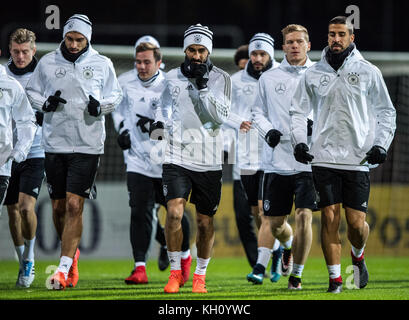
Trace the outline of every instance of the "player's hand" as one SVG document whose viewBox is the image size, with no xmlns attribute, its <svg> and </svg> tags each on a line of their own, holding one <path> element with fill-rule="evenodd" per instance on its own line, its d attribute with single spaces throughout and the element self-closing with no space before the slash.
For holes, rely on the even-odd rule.
<svg viewBox="0 0 409 320">
<path fill-rule="evenodd" d="M 367 157 L 366 158 L 367 162 L 372 165 L 376 164 L 380 164 L 385 162 L 387 156 L 387 152 L 383 147 L 376 145 L 375 145 L 366 153 Z"/>
<path fill-rule="evenodd" d="M 307 136 L 312 136 L 313 124 L 313 120 L 312 120 L 308 118 L 307 121 Z"/>
<path fill-rule="evenodd" d="M 252 122 L 250 121 L 243 121 L 240 126 L 240 130 L 244 131 L 245 132 L 249 131 L 251 128 L 251 126 Z"/>
<path fill-rule="evenodd" d="M 201 63 L 191 63 L 191 72 L 193 76 L 196 80 L 196 84 L 199 90 L 206 88 L 207 88 L 207 83 L 209 79 L 208 74 L 209 72 L 207 64 Z"/>
<path fill-rule="evenodd" d="M 130 148 L 131 147 L 131 143 L 130 134 L 128 129 L 125 129 L 117 138 L 117 142 L 119 146 L 122 150 L 126 150 Z"/>
<path fill-rule="evenodd" d="M 20 153 L 22 152 L 17 151 L 14 149 L 8 157 L 6 161 L 7 162 L 11 160 L 17 163 L 19 163 L 23 161 L 24 160 L 24 156 Z"/>
<path fill-rule="evenodd" d="M 57 90 L 54 95 L 49 96 L 43 105 L 42 110 L 45 112 L 55 112 L 59 104 L 59 103 L 66 104 L 67 102 L 66 100 L 60 97 L 61 93 L 61 91 L 59 90 Z"/>
<path fill-rule="evenodd" d="M 101 113 L 101 107 L 99 101 L 95 99 L 92 95 L 89 95 L 88 111 L 90 115 L 96 117 L 100 115 Z"/>
<path fill-rule="evenodd" d="M 294 149 L 294 153 L 295 159 L 299 162 L 306 164 L 307 164 L 313 160 L 314 158 L 314 156 L 308 153 L 309 149 L 309 147 L 304 143 L 300 143 L 296 145 Z"/>
<path fill-rule="evenodd" d="M 40 111 L 36 111 L 35 113 L 36 121 L 39 126 L 42 126 L 43 123 L 44 113 Z"/>
<path fill-rule="evenodd" d="M 163 122 L 159 121 L 155 121 L 157 122 L 153 122 L 150 126 L 150 130 L 149 133 L 150 139 L 155 140 L 162 140 L 164 137 L 164 126 Z"/>
<path fill-rule="evenodd" d="M 140 128 L 143 133 L 148 133 L 150 132 L 150 128 L 151 126 L 154 122 L 154 120 L 147 117 L 143 116 L 139 114 L 136 114 L 136 116 L 140 118 L 136 124 L 137 127 L 141 127 Z"/>
<path fill-rule="evenodd" d="M 275 148 L 278 144 L 280 142 L 280 138 L 282 135 L 283 134 L 279 131 L 275 129 L 272 129 L 268 131 L 265 137 L 265 139 L 267 143 L 271 148 Z"/>
</svg>

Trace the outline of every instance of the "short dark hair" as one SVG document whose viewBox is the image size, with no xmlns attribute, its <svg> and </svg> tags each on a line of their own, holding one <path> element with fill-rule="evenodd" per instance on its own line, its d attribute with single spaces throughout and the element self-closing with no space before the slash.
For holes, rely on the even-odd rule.
<svg viewBox="0 0 409 320">
<path fill-rule="evenodd" d="M 350 34 L 352 34 L 354 33 L 354 29 L 352 24 L 348 19 L 347 17 L 343 16 L 336 16 L 329 21 L 329 25 L 334 24 L 342 24 L 346 25 L 348 30 Z"/>
<path fill-rule="evenodd" d="M 238 66 L 239 61 L 242 59 L 249 59 L 248 49 L 248 45 L 243 45 L 239 47 L 238 48 L 235 53 L 234 57 L 234 61 L 237 66 Z"/>
<path fill-rule="evenodd" d="M 162 53 L 161 55 L 160 49 L 151 43 L 147 42 L 142 42 L 135 48 L 136 53 L 141 52 L 147 51 L 149 50 L 153 51 L 153 55 L 156 62 L 162 60 Z"/>
</svg>

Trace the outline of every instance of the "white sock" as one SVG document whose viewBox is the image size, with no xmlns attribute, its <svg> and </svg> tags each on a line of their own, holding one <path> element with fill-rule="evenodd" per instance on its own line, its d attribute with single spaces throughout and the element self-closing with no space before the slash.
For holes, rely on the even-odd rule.
<svg viewBox="0 0 409 320">
<path fill-rule="evenodd" d="M 20 246 L 17 246 L 15 247 L 16 253 L 17 254 L 20 266 L 22 266 L 23 258 L 24 249 L 24 245 Z"/>
<path fill-rule="evenodd" d="M 67 278 L 67 276 L 72 264 L 73 260 L 72 258 L 65 256 L 61 256 L 60 261 L 60 263 L 57 269 L 57 272 L 62 272 L 64 275 L 66 280 Z"/>
<path fill-rule="evenodd" d="M 293 237 L 292 234 L 289 239 L 289 240 L 286 241 L 281 243 L 285 249 L 291 249 L 292 245 Z"/>
<path fill-rule="evenodd" d="M 271 257 L 271 249 L 269 248 L 263 247 L 259 247 L 258 249 L 258 253 L 257 264 L 260 264 L 267 268 L 269 261 Z"/>
<path fill-rule="evenodd" d="M 185 259 L 189 258 L 190 254 L 190 249 L 186 250 L 188 251 L 183 251 L 181 254 L 181 259 Z"/>
<path fill-rule="evenodd" d="M 146 263 L 141 261 L 137 261 L 139 262 L 135 262 L 135 268 L 139 267 L 140 266 L 146 266 Z"/>
<path fill-rule="evenodd" d="M 364 246 L 360 249 L 358 249 L 351 245 L 352 252 L 353 254 L 356 258 L 360 258 L 362 255 L 364 251 L 365 246 Z"/>
<path fill-rule="evenodd" d="M 206 272 L 208 264 L 210 260 L 210 258 L 205 259 L 197 257 L 197 263 L 196 268 L 194 273 L 198 275 L 206 275 Z"/>
<path fill-rule="evenodd" d="M 23 256 L 24 260 L 27 260 L 34 261 L 34 250 L 36 237 L 32 238 L 34 239 L 28 240 L 24 239 L 24 252 Z"/>
<path fill-rule="evenodd" d="M 170 262 L 170 270 L 181 270 L 181 251 L 177 251 L 171 252 L 172 251 L 167 251 L 169 260 Z"/>
<path fill-rule="evenodd" d="M 280 244 L 279 240 L 276 239 L 273 246 L 272 251 L 275 251 L 279 249 L 280 245 Z"/>
<path fill-rule="evenodd" d="M 292 275 L 296 277 L 300 278 L 302 277 L 302 273 L 304 268 L 304 265 L 295 264 L 295 262 L 293 265 L 293 269 L 291 273 L 291 275 Z"/>
<path fill-rule="evenodd" d="M 330 279 L 335 279 L 341 276 L 341 265 L 339 264 L 335 265 L 327 265 L 327 267 L 329 274 Z"/>
</svg>

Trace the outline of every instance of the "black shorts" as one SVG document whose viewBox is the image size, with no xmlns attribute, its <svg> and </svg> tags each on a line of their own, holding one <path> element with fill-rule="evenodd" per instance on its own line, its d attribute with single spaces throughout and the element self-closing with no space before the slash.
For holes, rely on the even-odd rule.
<svg viewBox="0 0 409 320">
<path fill-rule="evenodd" d="M 191 192 L 190 202 L 195 204 L 197 212 L 205 215 L 212 216 L 216 213 L 221 198 L 222 176 L 222 170 L 201 172 L 192 171 L 176 165 L 170 164 L 163 164 L 163 191 L 166 202 L 173 199 L 179 198 L 183 198 L 187 201 Z"/>
<path fill-rule="evenodd" d="M 258 200 L 262 200 L 262 191 L 263 175 L 263 171 L 257 171 L 257 172 L 251 175 L 241 175 L 241 181 L 247 197 L 247 200 L 250 206 L 257 206 L 258 204 Z"/>
<path fill-rule="evenodd" d="M 370 183 L 369 172 L 344 170 L 315 166 L 314 166 L 312 168 L 315 187 L 316 187 L 318 199 L 317 200 L 319 208 L 323 208 L 335 204 L 342 203 L 343 207 L 347 207 L 367 213 L 370 188 Z"/>
<path fill-rule="evenodd" d="M 97 170 L 99 165 L 100 155 L 76 153 L 67 154 L 45 153 L 45 169 L 47 180 L 48 191 L 51 199 L 62 199 L 66 198 L 66 193 L 68 192 L 90 199 L 96 199 L 96 192 L 95 181 Z"/>
<path fill-rule="evenodd" d="M 295 204 L 295 208 L 307 208 L 313 211 L 317 210 L 316 197 L 313 180 L 312 173 L 308 172 L 303 172 L 293 175 L 281 175 L 274 173 L 265 173 L 263 180 L 263 208 L 265 216 L 281 216 L 290 215 L 292 208 L 294 202 Z"/>
<path fill-rule="evenodd" d="M 158 203 L 166 207 L 166 202 L 163 193 L 162 178 L 152 178 L 138 173 L 132 172 L 127 172 L 127 186 L 129 194 L 129 206 L 134 207 L 138 206 L 143 201 L 147 201 L 152 199 L 153 203 Z"/>
<path fill-rule="evenodd" d="M 1 215 L 1 211 L 4 199 L 5 199 L 9 183 L 9 177 L 7 176 L 0 176 L 0 217 Z"/>
<path fill-rule="evenodd" d="M 9 182 L 9 186 L 7 191 L 7 195 L 4 202 L 5 205 L 13 205 L 18 203 L 19 193 L 23 193 L 31 196 L 37 199 L 40 192 L 41 188 L 44 178 L 44 158 L 30 158 L 20 163 L 12 162 L 11 176 Z"/>
</svg>

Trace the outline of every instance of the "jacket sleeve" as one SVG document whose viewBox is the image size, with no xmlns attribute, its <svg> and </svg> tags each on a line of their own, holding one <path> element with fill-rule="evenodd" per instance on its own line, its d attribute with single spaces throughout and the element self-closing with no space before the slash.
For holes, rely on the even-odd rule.
<svg viewBox="0 0 409 320">
<path fill-rule="evenodd" d="M 293 97 L 291 101 L 290 112 L 290 129 L 291 141 L 294 146 L 300 143 L 308 144 L 307 137 L 307 119 L 310 114 L 312 110 L 312 94 L 307 84 L 307 80 L 306 76 L 307 72 L 305 72 L 300 80 Z"/>
<path fill-rule="evenodd" d="M 253 125 L 258 131 L 262 138 L 264 139 L 268 131 L 274 128 L 268 119 L 268 111 L 263 78 L 260 78 L 257 88 L 257 97 L 254 106 L 252 107 Z"/>
<path fill-rule="evenodd" d="M 42 75 L 43 64 L 41 59 L 31 76 L 27 84 L 25 89 L 29 100 L 31 104 L 32 108 L 41 111 L 44 104 L 48 97 L 44 97 L 44 83 Z"/>
<path fill-rule="evenodd" d="M 105 81 L 104 83 L 102 95 L 103 97 L 100 102 L 101 108 L 101 115 L 105 115 L 110 113 L 114 111 L 121 101 L 123 96 L 121 87 L 117 79 L 115 71 L 111 60 L 108 58 L 108 65 L 106 69 Z"/>
<path fill-rule="evenodd" d="M 238 90 L 233 81 L 232 82 L 232 94 L 231 109 L 228 117 L 225 123 L 228 126 L 232 128 L 239 129 L 240 129 L 241 123 L 244 121 L 249 121 L 252 119 L 245 119 L 238 114 L 239 109 L 237 104 L 241 102 L 238 99 L 237 94 Z"/>
<path fill-rule="evenodd" d="M 12 154 L 16 162 L 20 162 L 25 160 L 31 147 L 37 128 L 35 116 L 32 108 L 23 88 L 19 87 L 18 93 L 16 96 L 16 101 L 12 109 L 12 117 L 15 123 L 17 132 L 17 141 L 14 146 Z"/>
<path fill-rule="evenodd" d="M 396 128 L 396 111 L 393 105 L 383 78 L 381 73 L 379 69 L 375 66 L 374 78 L 374 82 L 371 88 L 368 93 L 371 98 L 372 102 L 373 109 L 376 117 L 375 132 L 375 136 L 374 145 L 378 145 L 388 150 L 392 142 Z"/>
<path fill-rule="evenodd" d="M 114 127 L 117 132 L 120 133 L 123 131 L 125 122 L 125 115 L 127 103 L 127 99 L 126 88 L 122 87 L 123 98 L 117 107 L 111 114 L 113 121 Z"/>
<path fill-rule="evenodd" d="M 154 119 L 155 121 L 159 121 L 165 124 L 169 122 L 171 117 L 172 103 L 172 94 L 171 94 L 169 85 L 167 84 L 167 80 L 164 81 L 166 81 L 165 88 L 162 94 L 160 99 L 160 103 L 158 105 L 155 110 L 153 110 L 154 115 Z"/>
</svg>

